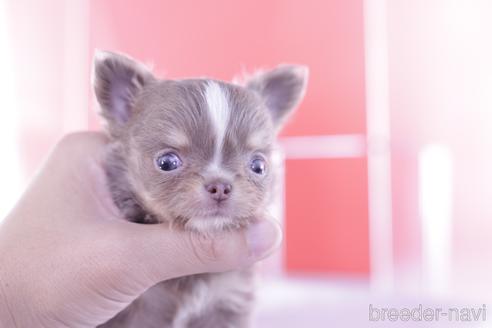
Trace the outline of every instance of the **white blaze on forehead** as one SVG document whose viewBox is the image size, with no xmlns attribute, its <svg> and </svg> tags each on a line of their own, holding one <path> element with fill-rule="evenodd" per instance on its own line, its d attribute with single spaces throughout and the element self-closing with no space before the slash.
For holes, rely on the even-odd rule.
<svg viewBox="0 0 492 328">
<path fill-rule="evenodd" d="M 230 114 L 229 104 L 225 92 L 218 83 L 212 81 L 208 81 L 205 92 L 205 97 L 207 104 L 209 115 L 217 137 L 215 147 L 214 162 L 217 166 L 220 159 L 220 154 L 228 123 Z"/>
</svg>

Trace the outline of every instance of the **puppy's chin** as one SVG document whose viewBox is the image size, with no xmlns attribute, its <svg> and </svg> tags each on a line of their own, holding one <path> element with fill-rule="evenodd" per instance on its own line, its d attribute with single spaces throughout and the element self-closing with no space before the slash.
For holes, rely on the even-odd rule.
<svg viewBox="0 0 492 328">
<path fill-rule="evenodd" d="M 254 219 L 256 212 L 252 209 L 248 208 L 241 204 L 237 204 L 230 202 L 219 203 L 203 201 L 195 206 L 176 207 L 167 211 L 171 215 L 164 215 L 163 217 L 171 218 L 171 225 L 177 228 L 200 233 L 207 233 L 234 230 L 240 229 L 249 225 Z"/>
<path fill-rule="evenodd" d="M 184 225 L 184 229 L 189 230 L 200 233 L 210 233 L 223 231 L 240 229 L 245 227 L 250 224 L 253 220 L 253 218 L 240 218 L 236 217 L 214 216 L 209 216 L 207 217 L 198 217 L 190 218 Z"/>
</svg>

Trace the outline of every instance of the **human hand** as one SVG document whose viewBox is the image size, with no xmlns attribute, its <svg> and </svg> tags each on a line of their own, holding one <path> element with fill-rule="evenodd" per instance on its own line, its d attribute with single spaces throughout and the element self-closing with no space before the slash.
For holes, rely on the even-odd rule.
<svg viewBox="0 0 492 328">
<path fill-rule="evenodd" d="M 166 224 L 140 225 L 123 220 L 119 215 L 104 184 L 104 173 L 100 165 L 107 139 L 100 133 L 78 133 L 64 138 L 56 147 L 12 212 L 0 225 L 0 321 L 1 327 L 93 327 L 106 321 L 114 316 L 150 287 L 163 280 L 197 273 L 226 271 L 250 265 L 267 256 L 279 245 L 281 234 L 278 225 L 269 219 L 260 220 L 245 231 L 229 232 L 212 237 L 200 237 L 188 232 L 170 230 Z"/>
</svg>

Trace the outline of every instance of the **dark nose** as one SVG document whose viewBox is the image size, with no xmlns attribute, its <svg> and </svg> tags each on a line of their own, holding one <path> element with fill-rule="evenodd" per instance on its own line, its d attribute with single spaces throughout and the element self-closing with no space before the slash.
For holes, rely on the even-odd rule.
<svg viewBox="0 0 492 328">
<path fill-rule="evenodd" d="M 214 182 L 207 184 L 205 187 L 208 192 L 212 198 L 213 199 L 219 201 L 225 200 L 228 199 L 232 191 L 232 185 L 228 183 L 224 182 Z"/>
</svg>

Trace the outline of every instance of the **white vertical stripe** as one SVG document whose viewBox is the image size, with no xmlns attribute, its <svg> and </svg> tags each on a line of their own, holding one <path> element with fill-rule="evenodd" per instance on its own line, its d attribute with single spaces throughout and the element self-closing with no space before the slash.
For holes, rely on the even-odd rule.
<svg viewBox="0 0 492 328">
<path fill-rule="evenodd" d="M 275 173 L 276 178 L 276 182 L 274 186 L 271 203 L 268 205 L 267 211 L 273 218 L 277 220 L 284 229 L 285 225 L 285 202 L 286 198 L 285 189 L 285 155 L 283 151 L 276 146 L 272 152 L 270 165 Z M 280 276 L 283 272 L 283 267 L 282 263 L 286 260 L 286 244 L 282 242 L 281 251 L 274 253 L 266 259 L 262 261 L 262 266 L 265 268 L 269 275 Z"/>
<path fill-rule="evenodd" d="M 64 14 L 64 32 L 63 47 L 64 51 L 63 58 L 63 121 L 62 121 L 64 133 L 88 129 L 89 98 L 89 88 L 90 84 L 88 80 L 90 68 L 89 33 L 90 14 L 89 9 L 89 5 L 90 1 L 82 0 L 74 0 L 72 1 L 65 1 Z"/>
<path fill-rule="evenodd" d="M 12 45 L 9 36 L 9 30 L 12 26 L 11 21 L 7 15 L 6 1 L 0 0 L 0 71 L 2 75 L 0 79 L 0 98 L 2 102 L 2 118 L 0 121 L 0 148 L 2 152 L 2 163 L 0 169 L 0 221 L 8 214 L 20 195 L 22 184 L 22 180 L 19 149 L 17 136 L 19 127 L 19 111 L 16 102 L 16 68 L 14 64 L 12 49 Z"/>
<path fill-rule="evenodd" d="M 438 295 L 444 295 L 449 289 L 451 270 L 452 248 L 452 180 L 453 174 L 451 149 L 442 145 L 432 144 L 426 146 L 419 154 L 419 205 L 421 213 L 422 227 L 422 239 L 423 273 L 427 288 Z"/>
<path fill-rule="evenodd" d="M 394 286 L 392 215 L 391 186 L 391 157 L 389 147 L 390 134 L 389 123 L 389 94 L 387 21 L 386 0 L 364 0 L 365 38 L 366 96 L 367 119 L 368 159 L 369 220 L 370 236 L 371 286 L 382 291 L 392 291 Z"/>
<path fill-rule="evenodd" d="M 209 80 L 205 92 L 205 97 L 211 120 L 217 137 L 215 147 L 214 164 L 219 167 L 220 155 L 229 119 L 230 111 L 228 101 L 225 93 L 218 83 Z"/>
</svg>

